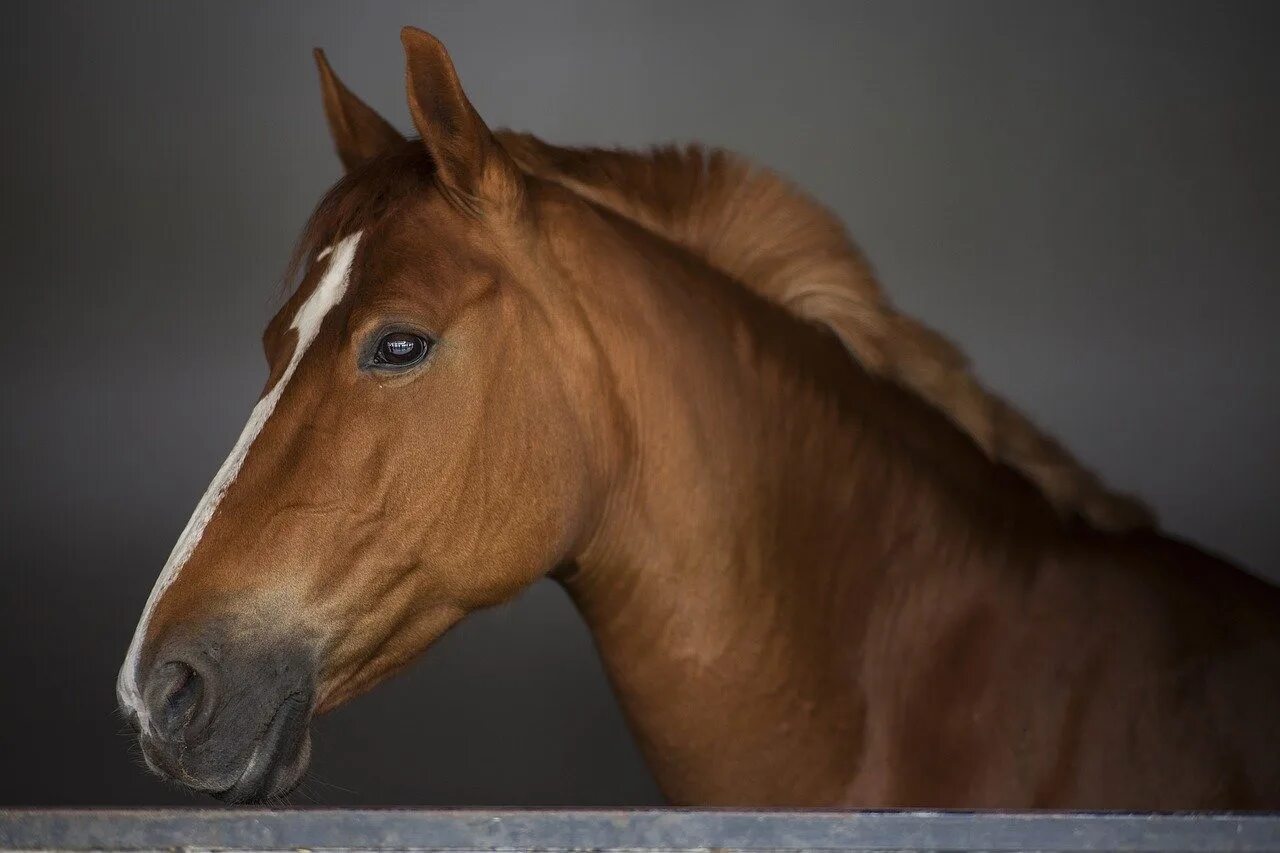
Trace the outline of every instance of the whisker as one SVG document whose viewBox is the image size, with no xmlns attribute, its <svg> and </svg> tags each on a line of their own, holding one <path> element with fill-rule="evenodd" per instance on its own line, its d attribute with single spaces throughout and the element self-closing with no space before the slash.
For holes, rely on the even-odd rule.
<svg viewBox="0 0 1280 853">
<path fill-rule="evenodd" d="M 309 772 L 307 777 L 309 781 L 353 795 L 359 795 L 358 791 L 326 780 L 317 775 L 313 772 Z"/>
</svg>

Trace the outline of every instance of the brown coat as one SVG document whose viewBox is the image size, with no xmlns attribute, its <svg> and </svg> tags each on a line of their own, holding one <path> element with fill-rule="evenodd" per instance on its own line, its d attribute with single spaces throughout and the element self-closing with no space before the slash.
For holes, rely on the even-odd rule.
<svg viewBox="0 0 1280 853">
<path fill-rule="evenodd" d="M 235 800 L 276 796 L 298 781 L 310 750 L 306 723 L 402 667 L 469 611 L 506 600 L 542 576 L 558 578 L 584 615 L 648 762 L 673 802 L 702 805 L 1175 808 L 1280 808 L 1280 590 L 1159 532 L 1137 501 L 1112 493 L 1050 438 L 976 382 L 953 345 L 891 307 L 838 221 L 778 178 L 725 152 L 665 149 L 645 154 L 552 147 L 528 135 L 491 134 L 465 97 L 444 47 L 422 31 L 405 30 L 409 106 L 422 140 L 406 140 L 343 87 L 320 56 L 326 111 L 347 175 L 321 202 L 298 247 L 302 283 L 264 335 L 276 405 L 143 623 L 122 677 L 121 702 L 140 719 L 147 761 L 181 783 Z M 430 357 L 398 367 L 376 360 L 389 334 L 430 346 Z M 299 317 L 313 318 L 322 285 L 337 295 L 301 344 Z"/>
</svg>

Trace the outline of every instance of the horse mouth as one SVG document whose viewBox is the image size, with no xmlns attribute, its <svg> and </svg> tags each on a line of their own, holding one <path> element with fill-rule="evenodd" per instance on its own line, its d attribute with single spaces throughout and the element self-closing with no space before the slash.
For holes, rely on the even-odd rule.
<svg viewBox="0 0 1280 853">
<path fill-rule="evenodd" d="M 223 790 L 210 792 L 214 797 L 228 804 L 252 803 L 285 797 L 295 789 L 301 779 L 310 757 L 309 717 L 310 702 L 303 693 L 295 693 L 287 697 L 277 709 L 256 741 L 243 771 L 231 786 Z"/>
</svg>

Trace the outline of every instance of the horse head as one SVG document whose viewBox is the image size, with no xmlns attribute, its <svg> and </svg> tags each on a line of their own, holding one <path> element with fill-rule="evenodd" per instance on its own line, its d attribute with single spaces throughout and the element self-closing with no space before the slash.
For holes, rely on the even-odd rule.
<svg viewBox="0 0 1280 853">
<path fill-rule="evenodd" d="M 326 114 L 346 175 L 320 203 L 298 246 L 299 286 L 264 332 L 269 378 L 232 452 L 200 501 L 150 595 L 118 679 L 118 701 L 139 726 L 143 754 L 151 769 L 190 788 L 238 802 L 278 796 L 296 785 L 309 759 L 311 718 L 357 695 L 403 666 L 470 610 L 501 602 L 571 558 L 591 533 L 593 495 L 609 475 L 597 442 L 589 448 L 590 421 L 603 416 L 590 332 L 547 259 L 528 182 L 469 103 L 443 45 L 424 31 L 405 29 L 408 102 L 420 139 L 407 139 L 346 89 L 317 51 Z"/>
</svg>

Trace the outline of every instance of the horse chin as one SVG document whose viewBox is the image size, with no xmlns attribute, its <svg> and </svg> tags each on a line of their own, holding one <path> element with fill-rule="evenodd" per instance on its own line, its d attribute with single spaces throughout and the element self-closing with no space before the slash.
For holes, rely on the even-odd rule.
<svg viewBox="0 0 1280 853">
<path fill-rule="evenodd" d="M 282 704 L 253 748 L 247 763 L 234 784 L 223 790 L 209 792 L 218 799 L 229 804 L 259 803 L 287 797 L 299 784 L 309 763 L 311 753 L 310 720 L 309 702 L 301 697 L 290 697 Z"/>
</svg>

